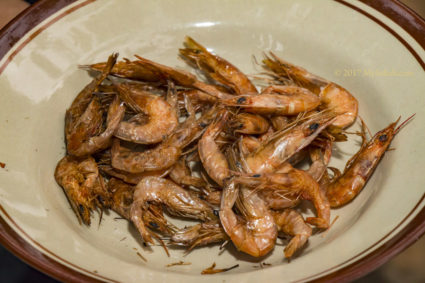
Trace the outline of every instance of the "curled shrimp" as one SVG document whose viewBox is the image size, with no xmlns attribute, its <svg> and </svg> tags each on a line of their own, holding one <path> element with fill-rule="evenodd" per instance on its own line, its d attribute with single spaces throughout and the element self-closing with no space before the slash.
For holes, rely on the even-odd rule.
<svg viewBox="0 0 425 283">
<path fill-rule="evenodd" d="M 115 84 L 115 86 L 125 102 L 135 108 L 140 109 L 143 113 L 149 117 L 147 123 L 141 124 L 130 121 L 123 121 L 119 123 L 114 135 L 119 138 L 128 141 L 141 144 L 151 144 L 160 142 L 168 135 L 174 131 L 178 124 L 178 119 L 177 114 L 170 104 L 160 97 L 139 89 L 134 85 L 126 83 Z"/>
<path fill-rule="evenodd" d="M 387 150 L 391 142 L 395 136 L 405 124 L 413 118 L 414 115 L 410 117 L 396 128 L 400 118 L 385 128 L 378 132 L 367 143 L 363 134 L 363 143 L 360 149 L 347 163 L 343 173 L 339 176 L 325 188 L 327 197 L 329 200 L 331 207 L 340 207 L 354 199 L 360 192 L 374 171 Z"/>
<path fill-rule="evenodd" d="M 82 222 L 87 225 L 90 225 L 91 219 L 91 211 L 97 207 L 101 208 L 105 207 L 109 207 L 110 198 L 110 194 L 105 187 L 103 179 L 99 174 L 98 168 L 95 160 L 91 157 L 84 159 L 77 159 L 71 156 L 66 156 L 58 162 L 55 172 L 55 178 L 57 182 L 63 189 L 80 223 Z"/>
<path fill-rule="evenodd" d="M 170 135 L 160 144 L 154 148 L 141 152 L 137 152 L 120 146 L 120 142 L 118 139 L 114 140 L 111 151 L 111 163 L 114 168 L 132 173 L 140 173 L 146 171 L 156 171 L 169 168 L 177 162 L 182 152 L 182 149 L 201 135 L 204 127 L 210 123 L 215 116 L 215 110 L 213 108 L 197 120 L 194 113 L 193 113 Z"/>
<path fill-rule="evenodd" d="M 358 100 L 344 88 L 315 75 L 302 68 L 289 63 L 279 58 L 274 54 L 270 53 L 270 57 L 266 57 L 262 62 L 277 75 L 292 80 L 297 84 L 310 90 L 319 96 L 323 108 L 332 109 L 338 116 L 332 124 L 332 125 L 340 128 L 344 128 L 354 123 L 358 113 Z"/>
<path fill-rule="evenodd" d="M 179 50 L 181 55 L 190 62 L 203 71 L 212 78 L 223 85 L 228 86 L 237 94 L 256 94 L 258 93 L 256 88 L 247 77 L 236 67 L 224 59 L 216 55 L 212 54 L 203 46 L 188 36 L 186 36 L 184 44 L 186 48 Z"/>
<path fill-rule="evenodd" d="M 80 118 L 74 129 L 69 134 L 67 137 L 67 149 L 69 154 L 76 156 L 87 156 L 110 146 L 113 135 L 124 115 L 125 110 L 124 106 L 120 101 L 117 95 L 109 107 L 106 124 L 106 128 L 102 133 L 98 133 L 101 129 L 103 121 L 102 116 L 102 111 L 100 111 L 100 105 L 96 98 L 92 100 Z M 95 132 L 94 136 L 90 135 Z"/>
<path fill-rule="evenodd" d="M 282 212 L 273 212 L 274 219 L 279 230 L 288 235 L 293 236 L 293 237 L 285 248 L 284 253 L 286 258 L 291 258 L 295 252 L 302 248 L 306 243 L 308 239 L 312 234 L 312 228 L 306 224 L 302 215 L 296 211 L 292 209 L 286 209 Z"/>
<path fill-rule="evenodd" d="M 243 175 L 235 177 L 233 182 L 257 188 L 258 189 L 273 190 L 277 192 L 281 192 L 283 194 L 288 193 L 292 195 L 297 194 L 303 199 L 311 200 L 316 209 L 317 217 L 311 217 L 307 218 L 307 222 L 320 228 L 328 228 L 330 220 L 330 206 L 329 202 L 324 194 L 320 189 L 319 185 L 309 174 L 302 170 L 294 168 L 284 173 L 255 174 L 251 176 Z"/>
<path fill-rule="evenodd" d="M 198 150 L 201 161 L 206 171 L 211 178 L 218 184 L 222 186 L 224 181 L 229 175 L 229 166 L 225 156 L 220 150 L 219 146 L 216 144 L 215 139 L 219 133 L 220 133 L 229 117 L 229 111 L 223 110 L 218 116 L 218 120 L 211 124 L 210 124 L 200 140 L 198 144 Z"/>
<path fill-rule="evenodd" d="M 223 192 L 219 214 L 221 223 L 226 233 L 232 241 L 236 248 L 241 251 L 255 257 L 260 257 L 265 255 L 271 251 L 274 247 L 277 236 L 277 228 L 272 216 L 263 200 L 254 192 L 246 189 L 242 189 L 242 194 L 240 198 L 238 207 L 244 217 L 244 219 L 235 214 L 232 208 L 239 196 L 239 190 L 235 182 L 231 182 L 224 188 Z"/>
<path fill-rule="evenodd" d="M 67 109 L 65 116 L 65 134 L 67 141 L 69 136 L 74 129 L 80 117 L 85 111 L 87 107 L 93 99 L 93 94 L 98 88 L 102 82 L 106 79 L 116 62 L 118 55 L 116 52 L 109 57 L 107 62 L 102 70 L 102 72 L 97 76 L 87 85 L 84 88 L 77 96 L 73 101 L 69 109 Z"/>
<path fill-rule="evenodd" d="M 203 246 L 214 243 L 218 243 L 223 242 L 228 239 L 226 234 L 218 221 L 210 221 L 206 222 L 200 223 L 190 227 L 186 227 L 183 229 L 177 231 L 172 235 L 171 240 L 171 244 L 180 246 L 184 246 L 188 247 L 187 252 L 189 252 L 196 247 Z"/>
<path fill-rule="evenodd" d="M 194 218 L 192 219 L 209 220 L 216 219 L 212 209 L 208 204 L 172 182 L 163 178 L 155 177 L 146 177 L 137 185 L 134 193 L 132 206 L 130 211 L 131 219 L 139 231 L 142 237 L 146 243 L 153 243 L 152 236 L 152 231 L 148 228 L 143 220 L 144 213 L 148 210 L 151 203 L 163 205 L 171 214 L 183 217 Z"/>
<path fill-rule="evenodd" d="M 323 112 L 312 116 L 303 122 L 277 134 L 254 152 L 241 158 L 241 161 L 245 171 L 253 173 L 260 173 L 273 172 L 283 164 L 296 153 L 311 143 L 325 127 L 332 123 L 334 116 L 330 113 Z"/>
<path fill-rule="evenodd" d="M 259 95 L 241 95 L 228 97 L 220 100 L 225 106 L 241 107 L 244 111 L 259 114 L 284 115 L 295 115 L 302 112 L 306 112 L 314 109 L 318 107 L 320 103 L 320 99 L 313 93 L 306 89 L 294 86 L 273 86 L 273 91 L 262 93 Z"/>
<path fill-rule="evenodd" d="M 264 134 L 268 130 L 270 125 L 268 121 L 264 118 L 262 116 L 248 113 L 238 113 L 231 122 L 231 127 L 234 128 L 234 132 L 245 134 Z"/>
</svg>

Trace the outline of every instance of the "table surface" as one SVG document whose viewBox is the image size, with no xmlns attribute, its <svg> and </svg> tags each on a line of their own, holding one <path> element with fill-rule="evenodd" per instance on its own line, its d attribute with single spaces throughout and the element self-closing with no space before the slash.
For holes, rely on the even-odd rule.
<svg viewBox="0 0 425 283">
<path fill-rule="evenodd" d="M 364 277 L 356 281 L 357 283 L 382 282 L 400 283 L 409 282 L 425 282 L 425 237 L 423 237 L 409 248 L 381 267 Z M 20 283 L 23 282 L 43 282 L 48 283 L 57 281 L 31 268 L 11 254 L 0 245 L 0 282 Z M 30 5 L 22 0 L 0 0 L 0 28 L 6 24 L 28 6 Z M 425 17 L 425 0 L 400 0 L 423 17 Z"/>
</svg>

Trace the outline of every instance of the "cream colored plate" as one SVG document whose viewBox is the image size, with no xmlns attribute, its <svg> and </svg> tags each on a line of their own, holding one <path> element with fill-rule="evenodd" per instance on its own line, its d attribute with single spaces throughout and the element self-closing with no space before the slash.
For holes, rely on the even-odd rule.
<svg viewBox="0 0 425 283">
<path fill-rule="evenodd" d="M 48 255 L 63 264 L 84 274 L 103 280 L 130 282 L 196 282 L 200 280 L 229 282 L 292 281 L 311 279 L 331 273 L 373 252 L 406 226 L 424 206 L 420 201 L 424 193 L 425 183 L 423 175 L 425 160 L 424 139 L 425 75 L 418 62 L 400 41 L 367 17 L 335 1 L 224 1 L 111 0 L 93 2 L 61 18 L 32 40 L 15 56 L 0 76 L 0 161 L 6 163 L 6 169 L 0 169 L 0 204 L 15 223 L 0 213 L 14 230 L 36 248 L 35 241 L 56 256 Z M 388 152 L 363 192 L 351 204 L 332 212 L 332 218 L 339 217 L 329 232 L 312 236 L 306 249 L 289 263 L 283 259 L 283 246 L 277 246 L 272 254 L 259 260 L 243 256 L 230 247 L 221 254 L 217 246 L 198 249 L 184 257 L 183 250 L 172 249 L 169 259 L 160 247 L 154 247 L 151 251 L 143 247 L 135 229 L 124 220 L 115 220 L 116 213 L 105 215 L 99 228 L 95 218 L 90 228 L 79 225 L 62 191 L 53 178 L 54 166 L 65 153 L 63 132 L 65 111 L 77 93 L 91 78 L 86 72 L 77 68 L 78 64 L 103 61 L 113 52 L 119 52 L 122 59 L 137 54 L 167 65 L 188 68 L 177 56 L 185 35 L 191 36 L 247 73 L 254 74 L 260 70 L 254 66 L 252 57 L 261 58 L 262 52 L 271 50 L 283 58 L 306 68 L 345 87 L 359 99 L 360 113 L 373 133 L 386 126 L 400 115 L 405 118 L 416 112 L 416 117 L 395 139 L 392 145 L 397 150 Z M 357 1 L 347 1 L 380 19 L 407 41 L 423 60 L 425 52 L 410 36 L 394 23 L 369 7 Z M 345 162 L 359 147 L 353 142 L 339 145 L 332 164 L 342 169 Z M 201 276 L 200 272 L 214 262 L 220 267 L 228 267 L 238 263 L 240 267 L 224 274 Z M 166 268 L 166 264 L 182 260 L 193 264 Z M 262 269 L 257 267 L 260 261 L 273 264 Z M 136 252 L 140 252 L 149 262 L 143 262 Z M 65 10 L 85 1 L 77 1 Z M 44 21 L 49 21 L 62 11 Z M 20 43 L 30 36 L 31 31 Z M 0 63 L 6 62 L 7 55 Z"/>
</svg>

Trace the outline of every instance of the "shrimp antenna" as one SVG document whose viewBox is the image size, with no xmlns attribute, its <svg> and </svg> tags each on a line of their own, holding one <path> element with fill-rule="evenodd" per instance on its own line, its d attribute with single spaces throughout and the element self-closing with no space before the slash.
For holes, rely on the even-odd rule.
<svg viewBox="0 0 425 283">
<path fill-rule="evenodd" d="M 409 117 L 403 122 L 395 129 L 394 134 L 396 134 L 409 122 L 413 119 L 416 114 L 415 112 L 414 114 Z M 401 117 L 401 116 L 400 116 L 396 122 L 397 124 Z"/>
</svg>

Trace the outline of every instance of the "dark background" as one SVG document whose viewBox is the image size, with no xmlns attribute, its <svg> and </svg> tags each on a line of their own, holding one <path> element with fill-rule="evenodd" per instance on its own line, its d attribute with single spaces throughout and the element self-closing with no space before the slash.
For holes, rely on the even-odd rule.
<svg viewBox="0 0 425 283">
<path fill-rule="evenodd" d="M 425 282 L 425 236 L 405 251 L 378 269 L 366 276 L 356 281 L 356 283 L 388 282 L 393 283 L 418 282 Z M 10 253 L 0 245 L 0 283 L 10 283 L 39 282 L 52 283 L 57 281 L 47 276 L 28 266 Z M 36 0 L 0 0 L 0 28 L 32 3 L 36 3 Z M 401 0 L 407 5 L 424 17 L 425 15 L 425 0 Z"/>
</svg>

